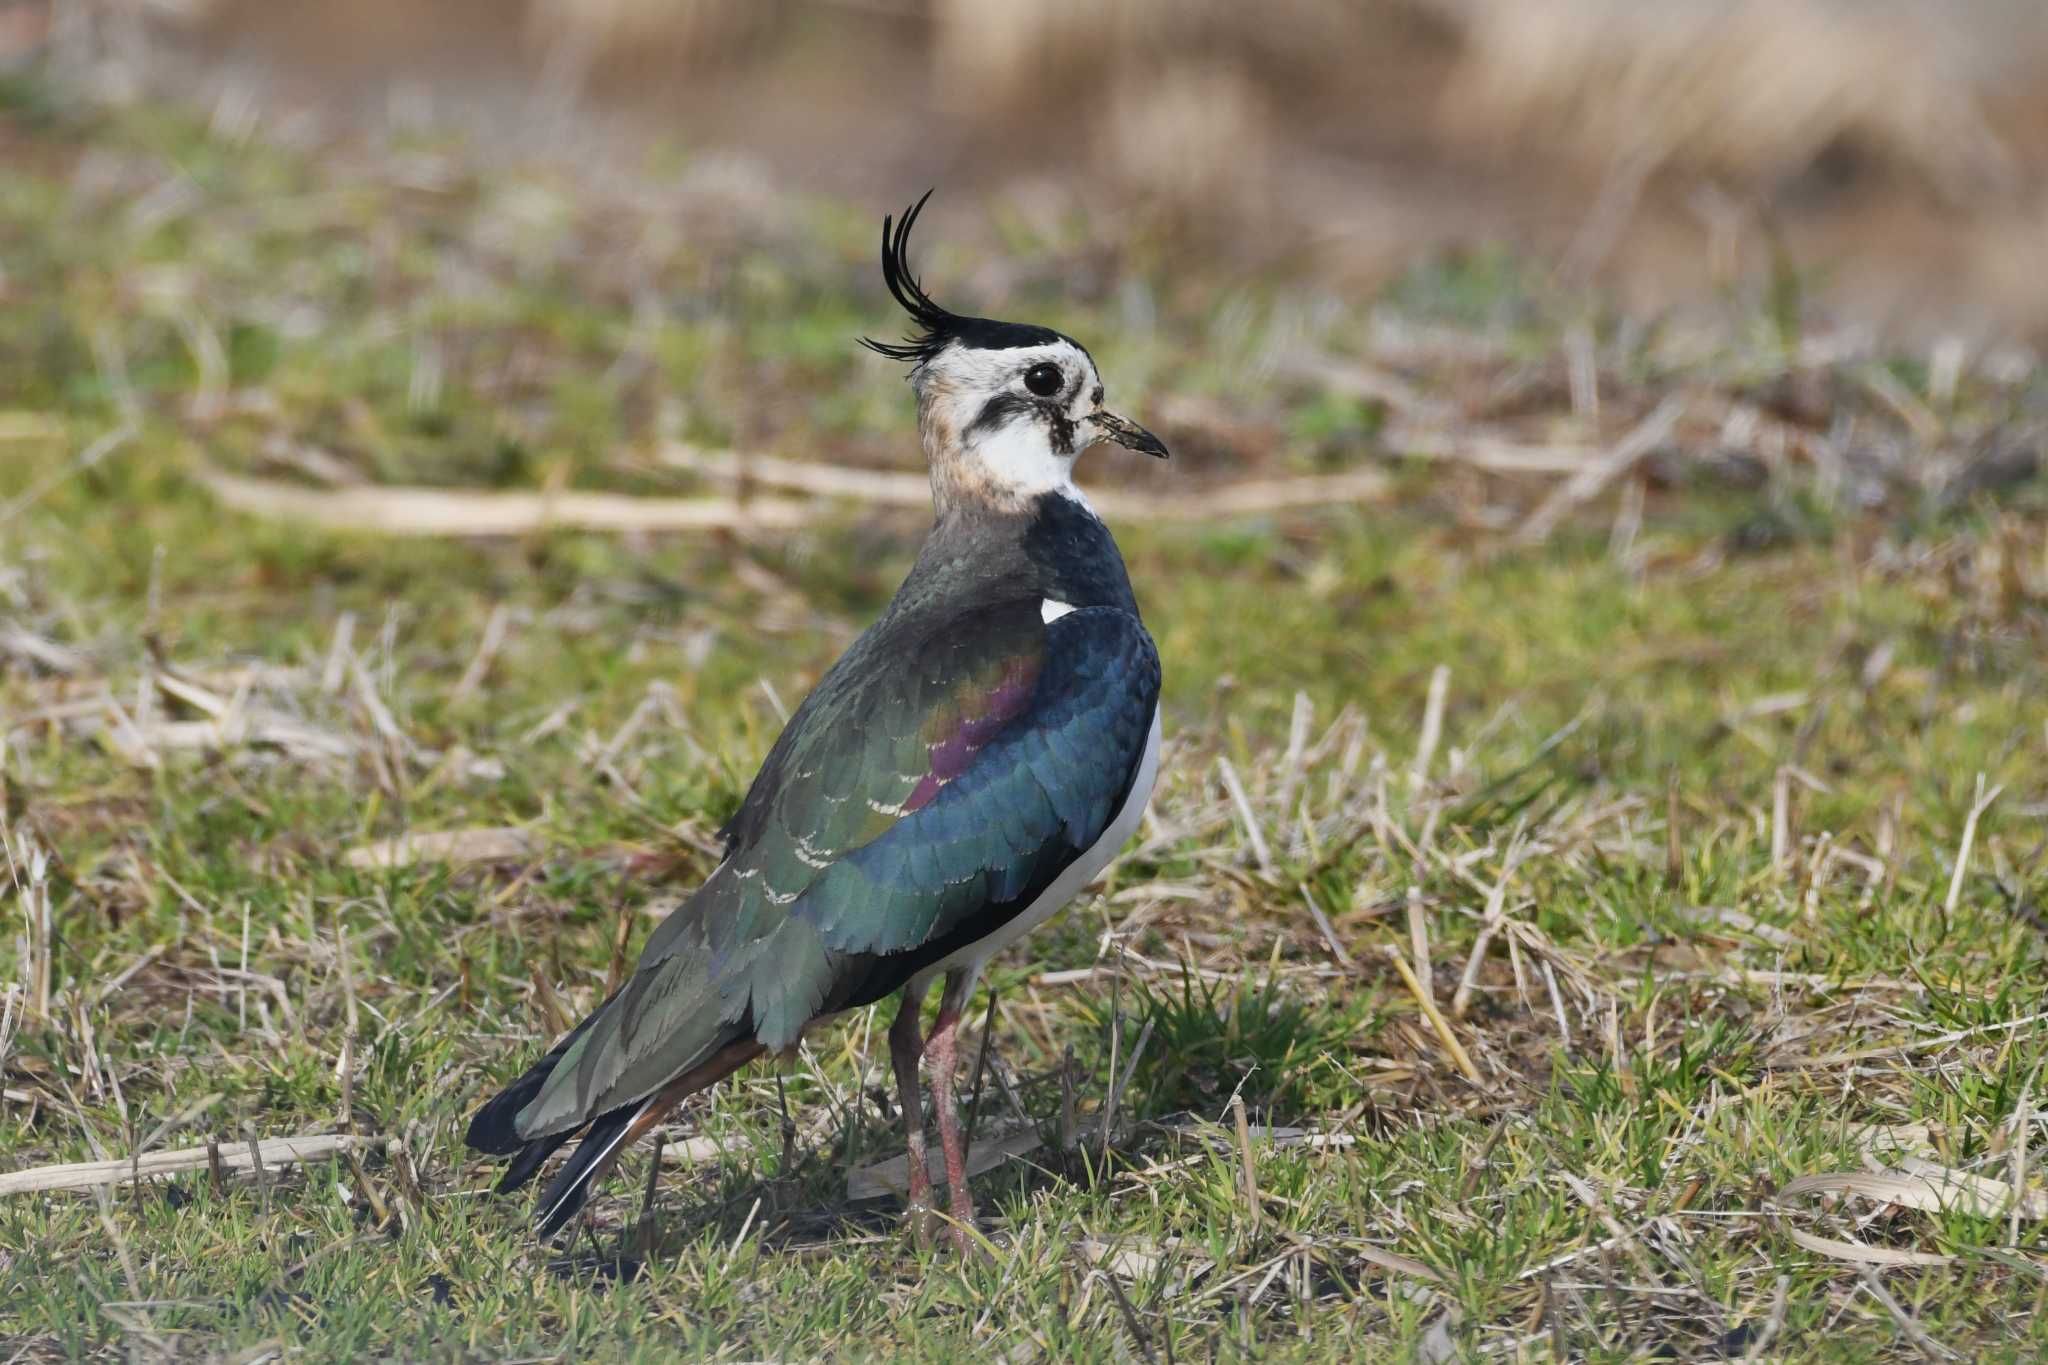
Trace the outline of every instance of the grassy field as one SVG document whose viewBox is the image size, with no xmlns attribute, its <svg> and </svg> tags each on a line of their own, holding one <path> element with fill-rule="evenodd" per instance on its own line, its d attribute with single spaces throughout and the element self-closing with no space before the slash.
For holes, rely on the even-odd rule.
<svg viewBox="0 0 2048 1365">
<path fill-rule="evenodd" d="M 1377 298 L 1328 300 L 1308 280 L 1218 278 L 1167 232 L 997 208 L 975 247 L 934 231 L 922 260 L 938 297 L 1056 324 L 1090 343 L 1122 405 L 1176 445 L 1174 465 L 1091 457 L 1167 669 L 1168 750 L 1152 815 L 1099 891 L 993 965 L 994 1013 L 972 1031 L 977 1131 L 986 1256 L 918 1253 L 870 1171 L 899 1141 L 875 1019 L 856 1016 L 710 1094 L 620 1168 L 576 1235 L 544 1248 L 459 1142 L 468 1112 L 604 991 L 660 914 L 692 886 L 786 709 L 888 597 L 922 534 L 919 511 L 734 483 L 717 451 L 767 452 L 864 471 L 913 470 L 912 411 L 898 372 L 851 342 L 897 329 L 870 262 L 879 204 L 801 202 L 678 157 L 625 176 L 484 152 L 426 131 L 344 140 L 149 107 L 108 114 L 21 78 L 0 89 L 0 750 L 9 928 L 0 952 L 3 1171 L 217 1145 L 221 1169 L 0 1197 L 0 1339 L 23 1360 L 99 1357 L 1304 1359 L 2035 1358 L 2048 1346 L 2042 887 L 2048 811 L 2048 499 L 2035 451 L 2048 387 L 2026 356 L 1884 356 L 1803 315 L 1796 272 L 1691 320 L 1621 318 L 1492 253 L 1446 254 Z M 727 508 L 730 526 L 669 532 L 575 529 L 571 492 Z M 471 526 L 540 491 L 558 524 L 500 535 L 386 535 L 425 485 Z M 1369 496 L 1234 516 L 1243 483 L 1336 477 Z M 355 1136 L 337 1161 L 232 1169 L 254 1138 Z"/>
</svg>

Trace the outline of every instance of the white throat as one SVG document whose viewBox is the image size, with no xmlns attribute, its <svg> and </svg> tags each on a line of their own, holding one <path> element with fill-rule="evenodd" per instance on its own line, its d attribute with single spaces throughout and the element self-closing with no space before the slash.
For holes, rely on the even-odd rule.
<svg viewBox="0 0 2048 1365">
<path fill-rule="evenodd" d="M 989 483 L 1003 494 L 1019 500 L 1028 500 L 1051 491 L 1086 505 L 1086 499 L 1072 477 L 1074 457 L 1058 455 L 1050 446 L 1043 428 L 1032 422 L 1016 421 L 967 442 L 966 460 L 983 472 Z"/>
</svg>

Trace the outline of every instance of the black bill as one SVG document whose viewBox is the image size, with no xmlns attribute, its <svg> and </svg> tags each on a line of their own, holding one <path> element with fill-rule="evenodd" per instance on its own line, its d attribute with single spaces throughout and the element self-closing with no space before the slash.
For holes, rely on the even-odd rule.
<svg viewBox="0 0 2048 1365">
<path fill-rule="evenodd" d="M 1159 438 L 1145 428 L 1118 415 L 1105 411 L 1097 411 L 1088 417 L 1099 438 L 1159 458 L 1168 458 L 1169 452 Z"/>
</svg>

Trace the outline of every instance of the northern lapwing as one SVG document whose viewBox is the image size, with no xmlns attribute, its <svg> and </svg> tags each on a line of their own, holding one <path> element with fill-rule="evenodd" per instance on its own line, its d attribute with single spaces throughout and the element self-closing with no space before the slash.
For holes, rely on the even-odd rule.
<svg viewBox="0 0 2048 1365">
<path fill-rule="evenodd" d="M 497 1189 L 521 1187 L 572 1137 L 582 1140 L 542 1194 L 535 1222 L 543 1238 L 562 1228 L 622 1151 L 682 1100 L 765 1053 L 788 1053 L 815 1022 L 903 992 L 889 1037 L 908 1150 L 908 1200 L 920 1241 L 932 1208 L 917 1063 L 928 1057 L 956 1243 L 964 1250 L 973 1218 L 954 1091 L 961 1013 L 988 958 L 1045 920 L 1094 880 L 1135 830 L 1158 773 L 1161 669 L 1114 540 L 1070 476 L 1077 456 L 1100 441 L 1165 458 L 1156 436 L 1103 407 L 1105 388 L 1087 349 L 1048 327 L 957 315 L 934 303 L 908 268 L 907 240 L 929 193 L 882 231 L 883 279 L 917 328 L 903 343 L 862 343 L 910 366 L 936 518 L 910 573 L 878 620 L 838 660 L 794 713 L 722 834 L 724 858 L 691 897 L 653 931 L 630 978 L 532 1068 L 473 1116 L 468 1145 L 513 1158 Z M 921 1002 L 942 977 L 941 1006 L 929 1037 L 921 1032 Z"/>
</svg>

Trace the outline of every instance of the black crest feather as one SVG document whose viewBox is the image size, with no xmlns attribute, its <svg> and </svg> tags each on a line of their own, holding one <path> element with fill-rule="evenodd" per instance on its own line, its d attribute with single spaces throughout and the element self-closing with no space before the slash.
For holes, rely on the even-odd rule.
<svg viewBox="0 0 2048 1365">
<path fill-rule="evenodd" d="M 923 365 L 954 341 L 973 349 L 1005 349 L 1041 345 L 1066 338 L 1048 328 L 955 314 L 930 298 L 910 269 L 907 254 L 909 235 L 932 190 L 928 190 L 897 219 L 884 217 L 881 259 L 885 284 L 918 329 L 898 344 L 861 337 L 861 345 L 892 359 Z"/>
<path fill-rule="evenodd" d="M 879 342 L 871 338 L 861 338 L 861 344 L 880 354 L 896 360 L 920 363 L 926 362 L 955 337 L 961 319 L 932 300 L 921 287 L 908 262 L 907 249 L 910 232 L 933 190 L 929 189 L 901 215 L 900 222 L 884 216 L 881 257 L 884 280 L 891 293 L 908 314 L 919 330 L 900 343 Z"/>
</svg>

